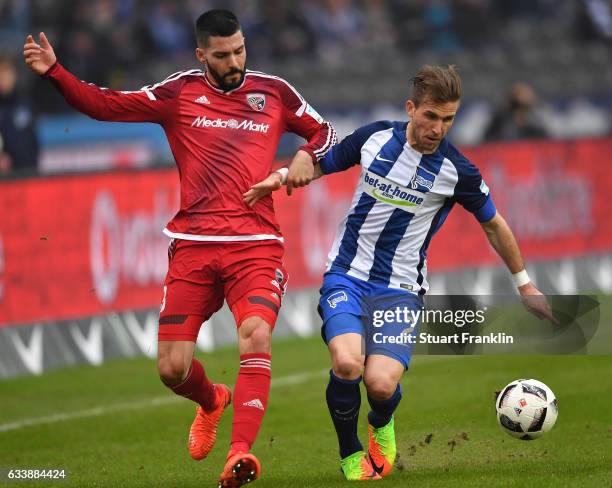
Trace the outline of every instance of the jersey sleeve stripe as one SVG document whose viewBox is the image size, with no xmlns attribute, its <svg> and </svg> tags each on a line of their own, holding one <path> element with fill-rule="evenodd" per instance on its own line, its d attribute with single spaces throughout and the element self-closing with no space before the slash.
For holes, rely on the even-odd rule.
<svg viewBox="0 0 612 488">
<path fill-rule="evenodd" d="M 151 85 L 146 85 L 141 88 L 141 91 L 145 91 L 147 90 L 151 91 L 165 84 L 178 79 L 182 77 L 191 75 L 196 76 L 203 76 L 204 72 L 198 69 L 191 69 L 193 70 L 182 71 L 172 74 L 162 81 Z"/>
<path fill-rule="evenodd" d="M 142 91 L 145 93 L 150 100 L 156 100 L 156 99 L 155 95 L 148 89 L 149 88 L 143 87 Z"/>
<path fill-rule="evenodd" d="M 305 111 L 307 106 L 308 105 L 306 101 L 302 99 L 302 103 L 301 105 L 295 113 L 296 116 L 301 117 Z"/>
<path fill-rule="evenodd" d="M 327 134 L 326 141 L 322 147 L 313 151 L 313 152 L 317 157 L 321 152 L 325 152 L 329 145 L 330 145 L 330 141 L 332 137 L 333 128 L 331 128 L 330 124 L 326 122 L 325 124 L 327 127 Z"/>
<path fill-rule="evenodd" d="M 313 151 L 317 159 L 324 157 L 327 152 L 338 142 L 337 135 L 335 131 L 329 122 L 325 122 L 328 128 L 328 133 L 327 138 L 325 143 L 322 147 L 318 149 Z"/>
</svg>

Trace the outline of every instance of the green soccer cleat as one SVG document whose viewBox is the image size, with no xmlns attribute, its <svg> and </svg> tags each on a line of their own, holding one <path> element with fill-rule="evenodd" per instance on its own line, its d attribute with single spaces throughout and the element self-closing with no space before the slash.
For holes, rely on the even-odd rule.
<svg viewBox="0 0 612 488">
<path fill-rule="evenodd" d="M 394 419 L 392 416 L 390 422 L 382 427 L 376 428 L 369 424 L 368 427 L 368 435 L 369 439 L 368 452 L 372 467 L 381 477 L 387 476 L 391 471 L 395 461 L 397 451 L 396 446 L 394 428 Z"/>
<path fill-rule="evenodd" d="M 358 480 L 377 480 L 381 478 L 373 468 L 368 457 L 364 451 L 358 451 L 340 460 L 341 468 L 347 480 L 351 481 Z"/>
</svg>

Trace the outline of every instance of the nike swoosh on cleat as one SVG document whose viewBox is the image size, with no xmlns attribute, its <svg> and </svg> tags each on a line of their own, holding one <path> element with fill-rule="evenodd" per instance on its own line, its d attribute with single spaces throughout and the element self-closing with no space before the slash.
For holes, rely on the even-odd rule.
<svg viewBox="0 0 612 488">
<path fill-rule="evenodd" d="M 368 454 L 371 464 L 374 470 L 377 474 L 379 474 L 383 471 L 384 467 L 384 464 L 380 467 L 376 465 L 371 455 Z"/>
</svg>

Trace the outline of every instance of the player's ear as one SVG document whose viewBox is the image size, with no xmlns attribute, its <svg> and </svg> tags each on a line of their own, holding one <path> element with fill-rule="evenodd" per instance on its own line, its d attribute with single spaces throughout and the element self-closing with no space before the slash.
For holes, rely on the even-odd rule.
<svg viewBox="0 0 612 488">
<path fill-rule="evenodd" d="M 206 65 L 206 59 L 205 55 L 204 50 L 199 47 L 198 46 L 195 50 L 195 53 L 197 58 L 202 64 Z"/>
<path fill-rule="evenodd" d="M 405 106 L 406 112 L 409 118 L 411 119 L 413 118 L 416 107 L 413 101 L 409 99 L 406 102 Z"/>
</svg>

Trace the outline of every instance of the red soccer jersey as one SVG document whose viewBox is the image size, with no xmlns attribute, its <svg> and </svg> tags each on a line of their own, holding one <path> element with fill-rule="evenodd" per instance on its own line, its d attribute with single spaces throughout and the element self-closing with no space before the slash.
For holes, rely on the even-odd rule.
<svg viewBox="0 0 612 488">
<path fill-rule="evenodd" d="M 290 84 L 280 78 L 247 69 L 243 83 L 232 91 L 224 92 L 210 83 L 205 72 L 197 69 L 175 73 L 159 83 L 129 92 L 106 89 L 78 80 L 57 62 L 45 75 L 55 83 L 70 105 L 79 111 L 97 120 L 159 123 L 164 129 L 179 171 L 181 190 L 181 208 L 163 231 L 169 236 L 184 239 L 210 241 L 282 239 L 270 196 L 263 198 L 250 209 L 243 201 L 242 195 L 254 184 L 266 178 L 270 172 L 279 139 L 286 130 L 295 133 L 309 141 L 300 148 L 307 151 L 315 161 L 320 160 L 337 140 L 332 125 L 324 121 Z"/>
</svg>

